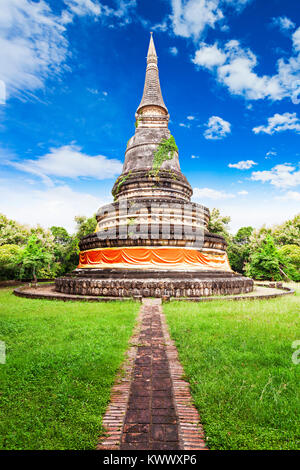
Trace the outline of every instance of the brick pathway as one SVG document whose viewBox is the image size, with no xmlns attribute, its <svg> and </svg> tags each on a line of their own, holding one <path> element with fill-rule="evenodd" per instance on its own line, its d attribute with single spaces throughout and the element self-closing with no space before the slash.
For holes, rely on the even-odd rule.
<svg viewBox="0 0 300 470">
<path fill-rule="evenodd" d="M 162 311 L 160 299 L 144 299 L 138 322 L 138 330 L 134 334 L 125 367 L 125 374 L 122 379 L 117 381 L 112 392 L 112 401 L 107 410 L 103 423 L 108 432 L 108 436 L 98 444 L 98 449 L 125 450 L 149 450 L 206 449 L 202 427 L 199 422 L 199 415 L 192 402 L 188 384 L 182 379 L 183 370 L 178 360 L 176 347 L 170 338 Z"/>
<path fill-rule="evenodd" d="M 160 313 L 160 308 L 157 301 L 149 301 L 144 302 L 139 341 L 133 374 L 129 400 L 125 420 L 121 446 L 121 450 L 138 449 L 148 450 L 179 449 L 178 426 L 178 419 L 176 415 L 172 390 L 172 385 L 167 356 L 165 349 Z"/>
</svg>

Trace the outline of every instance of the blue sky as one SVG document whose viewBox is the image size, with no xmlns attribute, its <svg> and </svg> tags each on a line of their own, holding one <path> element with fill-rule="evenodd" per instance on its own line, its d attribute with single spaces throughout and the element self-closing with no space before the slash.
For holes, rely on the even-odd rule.
<svg viewBox="0 0 300 470">
<path fill-rule="evenodd" d="M 134 114 L 142 95 L 149 35 L 152 29 L 159 58 L 160 77 L 163 95 L 171 117 L 169 128 L 177 141 L 181 167 L 194 189 L 193 200 L 212 208 L 217 207 L 232 218 L 231 228 L 233 232 L 241 226 L 279 223 L 299 213 L 300 201 L 300 111 L 300 0 L 107 0 L 1 0 L 0 18 L 0 211 L 21 222 L 46 226 L 62 225 L 72 231 L 74 215 L 92 215 L 100 205 L 110 201 L 113 181 L 121 172 L 127 140 L 134 134 Z"/>
</svg>

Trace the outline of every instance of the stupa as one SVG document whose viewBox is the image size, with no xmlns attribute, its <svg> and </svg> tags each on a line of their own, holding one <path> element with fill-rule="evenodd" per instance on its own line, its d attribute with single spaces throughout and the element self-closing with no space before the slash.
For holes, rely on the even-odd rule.
<svg viewBox="0 0 300 470">
<path fill-rule="evenodd" d="M 114 202 L 99 209 L 97 216 L 97 227 L 95 232 L 83 238 L 80 243 L 80 258 L 78 268 L 73 272 L 56 280 L 56 291 L 71 294 L 111 297 L 190 297 L 195 298 L 204 296 L 245 293 L 253 290 L 253 281 L 231 270 L 226 251 L 227 244 L 223 237 L 209 232 L 207 228 L 210 215 L 209 210 L 202 205 L 191 202 L 192 189 L 185 176 L 181 173 L 176 143 L 168 128 L 169 114 L 163 99 L 159 79 L 158 60 L 151 32 L 147 61 L 146 75 L 142 99 L 136 111 L 135 133 L 128 141 L 122 174 L 117 178 L 112 190 Z"/>
</svg>

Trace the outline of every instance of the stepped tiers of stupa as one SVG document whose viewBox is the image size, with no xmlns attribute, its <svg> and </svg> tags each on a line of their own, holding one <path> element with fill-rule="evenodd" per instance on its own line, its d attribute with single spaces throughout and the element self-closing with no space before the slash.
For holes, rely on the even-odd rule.
<svg viewBox="0 0 300 470">
<path fill-rule="evenodd" d="M 185 176 L 181 173 L 176 143 L 168 128 L 169 114 L 161 93 L 156 53 L 153 38 L 151 34 L 147 60 L 146 76 L 142 99 L 136 113 L 136 127 L 134 136 L 129 139 L 126 150 L 123 171 L 114 184 L 112 192 L 115 201 L 111 204 L 100 208 L 97 215 L 97 226 L 95 232 L 83 238 L 80 243 L 80 258 L 78 268 L 70 274 L 56 280 L 56 290 L 63 293 L 115 297 L 199 297 L 203 296 L 246 293 L 253 290 L 253 281 L 233 272 L 230 267 L 226 251 L 227 244 L 224 238 L 208 232 L 209 210 L 204 206 L 191 202 L 192 189 Z"/>
</svg>

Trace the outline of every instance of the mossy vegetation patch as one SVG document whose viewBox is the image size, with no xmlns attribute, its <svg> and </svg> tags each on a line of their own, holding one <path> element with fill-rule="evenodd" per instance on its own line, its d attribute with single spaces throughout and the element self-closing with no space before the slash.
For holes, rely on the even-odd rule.
<svg viewBox="0 0 300 470">
<path fill-rule="evenodd" d="M 154 152 L 154 157 L 152 167 L 152 173 L 155 177 L 158 174 L 164 162 L 168 160 L 172 160 L 174 158 L 175 152 L 178 152 L 178 148 L 175 141 L 175 139 L 172 135 L 167 139 L 162 139 L 158 146 L 158 147 L 155 153 Z"/>
<path fill-rule="evenodd" d="M 116 188 L 112 191 L 113 196 L 116 197 L 120 190 L 122 186 L 127 180 L 131 175 L 132 171 L 131 169 L 127 174 L 123 175 L 120 176 L 116 181 L 117 184 Z"/>
</svg>

